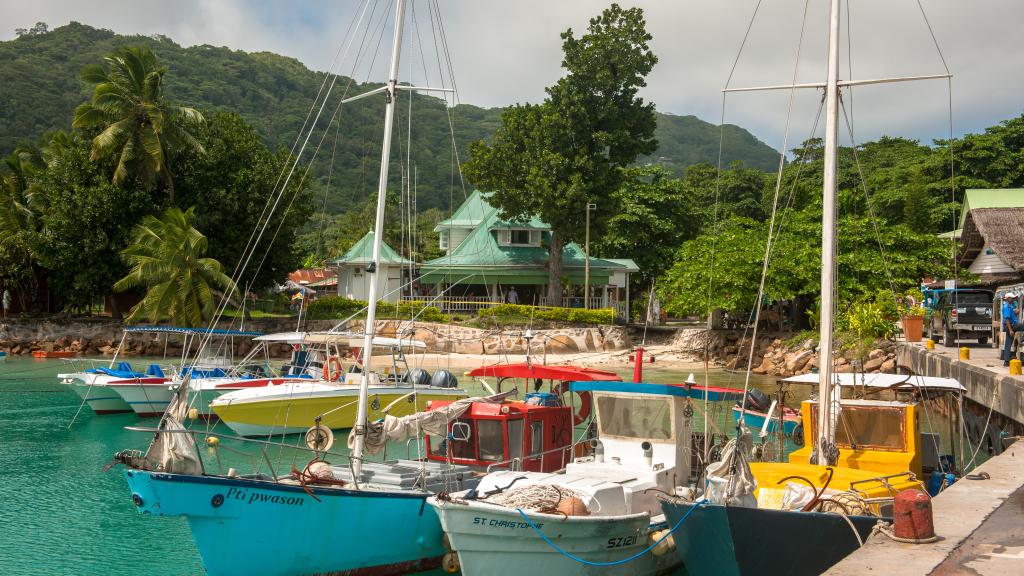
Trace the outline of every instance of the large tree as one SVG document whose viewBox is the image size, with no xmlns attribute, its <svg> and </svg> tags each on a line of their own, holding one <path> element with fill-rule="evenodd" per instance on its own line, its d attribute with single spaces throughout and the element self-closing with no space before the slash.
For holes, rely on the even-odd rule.
<svg viewBox="0 0 1024 576">
<path fill-rule="evenodd" d="M 159 65 L 153 52 L 146 46 L 125 46 L 105 58 L 107 68 L 97 64 L 86 66 L 81 73 L 82 80 L 94 87 L 91 100 L 80 105 L 74 112 L 73 127 L 100 132 L 92 139 L 91 160 L 117 156 L 117 163 L 111 179 L 114 184 L 121 186 L 134 177 L 147 189 L 153 189 L 158 179 L 165 184 L 170 201 L 174 203 L 174 182 L 170 167 L 172 157 L 185 150 L 202 150 L 202 146 L 192 133 L 196 125 L 203 123 L 203 117 L 196 109 L 168 104 L 163 95 L 163 81 L 168 68 Z"/>
<path fill-rule="evenodd" d="M 184 212 L 172 206 L 161 217 L 147 216 L 134 228 L 131 243 L 121 252 L 131 268 L 128 274 L 114 285 L 114 289 L 120 291 L 142 287 L 146 289 L 145 297 L 131 310 L 128 320 L 145 319 L 154 323 L 166 319 L 179 326 L 196 327 L 213 315 L 216 305 L 215 290 L 230 296 L 235 292 L 235 286 L 215 259 L 205 257 L 208 246 L 207 238 L 193 226 L 196 218 L 194 207 Z"/>
<path fill-rule="evenodd" d="M 640 155 L 653 153 L 658 146 L 654 136 L 656 121 L 653 105 L 636 96 L 657 60 L 647 43 L 653 38 L 646 30 L 641 8 L 624 9 L 614 3 L 599 16 L 590 20 L 587 33 L 577 38 L 571 29 L 561 34 L 565 76 L 546 90 L 548 95 L 541 105 L 516 105 L 503 111 L 500 125 L 490 143 L 476 142 L 470 148 L 466 174 L 477 187 L 492 192 L 488 200 L 501 210 L 503 218 L 517 222 L 535 215 L 550 225 L 548 302 L 561 300 L 562 250 L 566 242 L 583 239 L 588 203 L 597 205 L 591 220 L 595 233 L 600 233 L 608 217 L 618 212 L 619 204 L 614 194 L 624 180 L 622 171 Z"/>
</svg>

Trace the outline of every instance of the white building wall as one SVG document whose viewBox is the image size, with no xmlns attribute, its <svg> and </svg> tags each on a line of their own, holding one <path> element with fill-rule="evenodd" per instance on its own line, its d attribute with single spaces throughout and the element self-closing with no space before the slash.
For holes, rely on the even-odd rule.
<svg viewBox="0 0 1024 576">
<path fill-rule="evenodd" d="M 1016 271 L 1004 262 L 987 243 L 986 243 L 978 255 L 970 265 L 968 271 L 974 274 L 1013 273 Z"/>
<path fill-rule="evenodd" d="M 338 295 L 356 300 L 367 300 L 370 288 L 370 274 L 366 272 L 365 266 L 346 265 L 339 269 Z M 398 302 L 401 295 L 402 267 L 398 265 L 382 265 L 377 273 L 381 275 L 378 287 L 378 300 L 385 300 L 392 303 Z"/>
</svg>

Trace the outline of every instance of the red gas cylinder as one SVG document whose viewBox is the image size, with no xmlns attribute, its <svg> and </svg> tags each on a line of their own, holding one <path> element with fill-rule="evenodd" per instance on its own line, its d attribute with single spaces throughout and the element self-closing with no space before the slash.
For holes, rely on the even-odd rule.
<svg viewBox="0 0 1024 576">
<path fill-rule="evenodd" d="M 931 498 L 925 491 L 910 489 L 898 493 L 894 500 L 894 516 L 893 533 L 896 537 L 913 540 L 921 540 L 933 538 L 935 534 L 934 531 Z"/>
</svg>

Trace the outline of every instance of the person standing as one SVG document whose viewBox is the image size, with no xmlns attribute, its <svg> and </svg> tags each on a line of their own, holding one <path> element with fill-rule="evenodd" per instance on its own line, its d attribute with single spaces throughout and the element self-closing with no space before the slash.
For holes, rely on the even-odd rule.
<svg viewBox="0 0 1024 576">
<path fill-rule="evenodd" d="M 512 286 L 507 294 L 507 302 L 510 304 L 519 304 L 519 299 L 518 294 L 514 286 Z"/>
<path fill-rule="evenodd" d="M 1004 362 L 1004 366 L 1009 366 L 1009 362 L 1012 357 L 1012 348 L 1014 336 L 1021 327 L 1019 317 L 1017 311 L 1017 301 L 1018 295 L 1012 291 L 1004 294 L 1001 310 L 1001 316 L 1002 330 L 1004 333 L 1004 344 L 1001 357 Z"/>
<path fill-rule="evenodd" d="M 8 315 L 11 303 L 11 297 L 10 293 L 8 289 L 4 289 L 2 296 L 2 302 L 3 316 L 5 319 Z"/>
</svg>

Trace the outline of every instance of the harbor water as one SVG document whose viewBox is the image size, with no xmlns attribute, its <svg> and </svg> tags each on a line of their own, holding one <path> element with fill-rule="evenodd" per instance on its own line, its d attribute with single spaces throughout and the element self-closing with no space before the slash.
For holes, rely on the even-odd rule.
<svg viewBox="0 0 1024 576">
<path fill-rule="evenodd" d="M 151 435 L 124 429 L 128 426 L 155 426 L 156 418 L 143 419 L 131 414 L 97 416 L 81 404 L 77 395 L 58 381 L 56 374 L 73 370 L 67 361 L 11 357 L 0 365 L 0 574 L 4 576 L 86 574 L 125 575 L 196 575 L 204 572 L 186 519 L 144 516 L 136 512 L 119 466 L 105 472 L 101 470 L 117 450 L 128 448 L 146 449 Z M 202 455 L 208 469 L 225 471 L 233 465 L 242 470 L 256 468 L 280 474 L 289 472 L 291 466 L 304 467 L 308 453 L 283 446 L 302 441 L 294 435 L 263 453 L 260 449 L 227 440 L 228 428 L 216 425 L 209 430 L 221 439 L 220 449 L 205 448 Z M 716 405 L 711 430 L 732 431 L 733 417 L 728 405 Z M 659 369 L 646 372 L 646 382 L 678 382 L 687 378 L 688 372 Z M 711 385 L 743 387 L 743 375 L 715 371 L 710 374 Z M 388 446 L 389 457 L 417 456 L 418 446 Z M 751 384 L 770 394 L 775 390 L 773 378 L 754 377 Z M 333 451 L 345 451 L 345 433 L 338 433 Z M 473 394 L 483 392 L 481 387 L 461 378 Z M 694 430 L 703 428 L 701 413 L 695 413 Z M 631 377 L 631 371 L 621 370 L 625 379 Z"/>
</svg>

